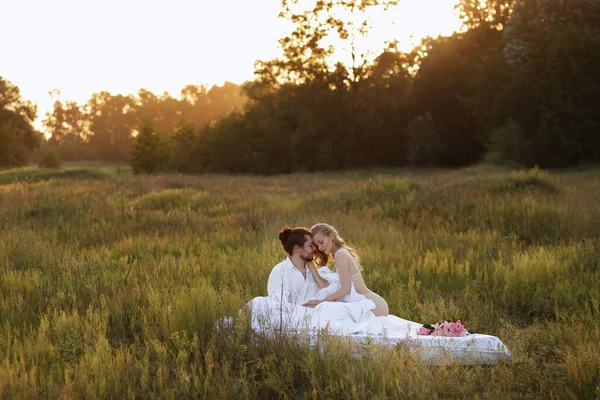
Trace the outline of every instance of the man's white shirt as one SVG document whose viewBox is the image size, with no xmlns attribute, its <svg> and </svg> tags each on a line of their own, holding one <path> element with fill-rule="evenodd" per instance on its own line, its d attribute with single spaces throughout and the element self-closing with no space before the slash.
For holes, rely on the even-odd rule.
<svg viewBox="0 0 600 400">
<path fill-rule="evenodd" d="M 269 297 L 284 303 L 303 304 L 309 300 L 314 298 L 320 288 L 314 279 L 310 270 L 306 267 L 306 280 L 298 269 L 293 264 L 288 256 L 285 260 L 275 266 L 271 272 L 268 281 L 267 288 Z"/>
</svg>

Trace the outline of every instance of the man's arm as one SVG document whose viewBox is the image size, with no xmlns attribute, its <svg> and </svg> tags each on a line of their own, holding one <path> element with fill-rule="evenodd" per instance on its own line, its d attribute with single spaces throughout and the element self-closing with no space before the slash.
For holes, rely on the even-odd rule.
<svg viewBox="0 0 600 400">
<path fill-rule="evenodd" d="M 271 272 L 269 276 L 267 287 L 269 297 L 276 299 L 283 302 L 289 302 L 289 289 L 286 291 L 285 278 L 283 269 L 278 264 Z"/>
</svg>

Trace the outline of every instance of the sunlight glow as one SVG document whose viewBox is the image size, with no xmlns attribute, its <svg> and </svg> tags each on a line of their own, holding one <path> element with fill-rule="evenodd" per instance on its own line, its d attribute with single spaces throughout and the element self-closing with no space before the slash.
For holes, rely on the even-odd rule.
<svg viewBox="0 0 600 400">
<path fill-rule="evenodd" d="M 0 76 L 19 86 L 23 98 L 38 103 L 38 129 L 45 114 L 56 100 L 85 103 L 94 92 L 107 91 L 113 93 L 136 94 L 141 87 L 158 94 L 166 92 L 177 98 L 183 86 L 190 84 L 221 84 L 225 81 L 239 83 L 253 79 L 253 66 L 256 59 L 266 60 L 279 56 L 278 40 L 289 28 L 288 22 L 277 19 L 280 9 L 280 0 L 263 0 L 259 2 L 244 0 L 177 0 L 169 1 L 116 0 L 94 1 L 64 0 L 28 0 L 24 1 L 3 1 L 0 5 L 2 15 L 7 16 L 0 25 L 0 36 L 9 39 L 3 43 L 3 59 L 0 65 Z M 455 0 L 401 0 L 398 6 L 370 15 L 372 29 L 369 37 L 361 40 L 358 50 L 373 57 L 384 48 L 387 41 L 398 39 L 402 50 L 409 50 L 425 36 L 448 35 L 459 28 L 460 21 L 454 11 Z"/>
</svg>

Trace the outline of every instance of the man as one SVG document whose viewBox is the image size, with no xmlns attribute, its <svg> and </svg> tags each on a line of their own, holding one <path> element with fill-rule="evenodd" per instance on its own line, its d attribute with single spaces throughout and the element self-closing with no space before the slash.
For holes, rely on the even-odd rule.
<svg viewBox="0 0 600 400">
<path fill-rule="evenodd" d="M 279 238 L 288 256 L 285 260 L 275 266 L 269 276 L 267 287 L 269 297 L 280 302 L 290 303 L 303 305 L 310 299 L 314 298 L 319 289 L 328 286 L 328 282 L 320 276 L 312 261 L 315 248 L 311 233 L 308 229 L 301 227 L 294 228 L 284 227 L 279 234 Z"/>
<path fill-rule="evenodd" d="M 273 268 L 270 274 L 267 285 L 268 296 L 254 298 L 247 305 L 252 315 L 252 325 L 256 331 L 273 329 L 291 331 L 297 331 L 306 326 L 311 320 L 311 311 L 314 306 L 303 307 L 309 300 L 314 298 L 321 287 L 328 287 L 328 282 L 319 275 L 312 261 L 315 248 L 310 230 L 302 227 L 294 228 L 284 227 L 279 233 L 279 238 L 288 257 Z"/>
</svg>

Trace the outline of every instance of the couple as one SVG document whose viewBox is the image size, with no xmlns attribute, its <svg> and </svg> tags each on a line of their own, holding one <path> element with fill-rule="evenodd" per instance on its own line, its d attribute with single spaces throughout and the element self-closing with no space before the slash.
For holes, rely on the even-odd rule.
<svg viewBox="0 0 600 400">
<path fill-rule="evenodd" d="M 309 230 L 305 228 L 283 228 L 279 234 L 279 238 L 288 257 L 272 269 L 268 281 L 268 296 L 254 298 L 247 305 L 252 315 L 252 325 L 258 331 L 279 330 L 294 331 L 327 329 L 335 333 L 350 334 L 382 334 L 398 321 L 392 316 L 388 316 L 388 305 L 382 297 L 369 290 L 363 280 L 358 257 L 353 249 L 347 246 L 333 227 L 327 224 L 318 223 Z M 335 272 L 330 270 L 326 265 L 331 255 L 335 260 Z"/>
<path fill-rule="evenodd" d="M 335 229 L 329 225 L 320 223 L 310 228 L 284 228 L 279 234 L 279 238 L 288 257 L 273 268 L 268 281 L 268 296 L 254 298 L 246 305 L 251 314 L 252 327 L 256 332 L 272 333 L 285 331 L 290 333 L 311 332 L 324 330 L 337 335 L 348 335 L 358 342 L 367 340 L 386 345 L 392 345 L 407 340 L 418 345 L 422 356 L 430 363 L 444 363 L 447 359 L 465 364 L 490 363 L 508 360 L 510 353 L 498 337 L 480 334 L 475 334 L 462 337 L 450 337 L 427 335 L 421 337 L 419 330 L 423 328 L 422 324 L 388 314 L 388 306 L 384 299 L 369 290 L 363 281 L 358 257 L 352 248 L 346 246 Z M 326 267 L 330 255 L 336 262 L 335 272 Z"/>
<path fill-rule="evenodd" d="M 368 289 L 362 277 L 359 259 L 354 249 L 347 246 L 334 227 L 324 223 L 315 224 L 310 230 L 303 228 L 283 228 L 279 234 L 279 238 L 288 256 L 285 260 L 273 268 L 268 281 L 268 290 L 269 296 L 279 297 L 284 292 L 287 296 L 286 301 L 295 302 L 307 301 L 301 304 L 307 307 L 314 307 L 323 302 L 339 301 L 344 302 L 355 302 L 367 298 L 375 303 L 374 316 L 388 316 L 388 306 L 385 300 L 380 296 Z M 332 272 L 326 265 L 331 255 L 335 260 L 335 272 Z"/>
</svg>

